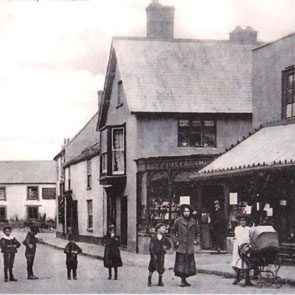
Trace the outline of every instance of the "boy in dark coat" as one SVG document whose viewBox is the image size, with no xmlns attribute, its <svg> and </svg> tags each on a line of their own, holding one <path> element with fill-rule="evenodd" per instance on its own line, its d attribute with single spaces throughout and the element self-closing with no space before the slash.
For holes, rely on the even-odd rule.
<svg viewBox="0 0 295 295">
<path fill-rule="evenodd" d="M 107 235 L 104 236 L 103 241 L 104 246 L 105 244 L 104 261 L 104 267 L 105 267 L 109 269 L 109 275 L 108 279 L 111 280 L 112 278 L 112 268 L 114 268 L 115 273 L 114 280 L 118 280 L 118 267 L 121 267 L 123 264 L 121 259 L 119 245 L 120 245 L 119 238 L 119 237 L 115 235 L 115 229 L 114 225 L 110 225 L 108 231 Z"/>
<path fill-rule="evenodd" d="M 11 237 L 12 227 L 6 225 L 3 229 L 4 236 L 3 237 L 0 241 L 2 253 L 3 253 L 4 263 L 4 281 L 8 283 L 8 270 L 9 272 L 9 280 L 12 281 L 16 281 L 18 280 L 14 278 L 13 273 L 13 267 L 15 256 L 16 251 L 17 253 L 17 247 L 18 249 L 21 245 L 17 240 L 17 239 L 12 236 Z"/>
<path fill-rule="evenodd" d="M 162 276 L 165 270 L 164 265 L 166 250 L 170 249 L 172 245 L 168 238 L 165 236 L 166 226 L 166 225 L 162 223 L 158 223 L 155 228 L 157 232 L 157 234 L 156 235 L 151 237 L 149 249 L 150 253 L 150 262 L 148 268 L 149 272 L 148 281 L 148 286 L 151 287 L 152 285 L 152 275 L 154 271 L 157 271 L 159 275 L 158 286 L 164 286 L 162 279 Z"/>
<path fill-rule="evenodd" d="M 66 260 L 67 272 L 68 280 L 71 280 L 71 270 L 73 273 L 73 279 L 76 280 L 77 280 L 77 266 L 78 262 L 77 257 L 78 254 L 82 253 L 82 250 L 74 241 L 72 234 L 69 234 L 68 239 L 69 239 L 69 243 L 66 246 L 64 250 L 64 252 L 66 255 Z"/>
<path fill-rule="evenodd" d="M 30 280 L 34 280 L 39 278 L 33 275 L 33 266 L 36 250 L 37 245 L 36 244 L 42 240 L 37 238 L 36 239 L 36 235 L 39 231 L 39 228 L 35 226 L 32 226 L 24 241 L 23 242 L 23 243 L 26 247 L 25 255 L 27 260 L 27 279 Z"/>
</svg>

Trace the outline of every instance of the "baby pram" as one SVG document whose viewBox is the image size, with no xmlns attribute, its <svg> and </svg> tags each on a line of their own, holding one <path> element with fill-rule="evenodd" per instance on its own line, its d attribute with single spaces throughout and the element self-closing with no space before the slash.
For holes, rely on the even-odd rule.
<svg viewBox="0 0 295 295">
<path fill-rule="evenodd" d="M 252 228 L 250 232 L 251 243 L 246 243 L 240 246 L 239 251 L 240 258 L 242 259 L 242 270 L 246 271 L 253 270 L 254 274 L 258 278 L 257 286 L 262 287 L 263 285 L 270 286 L 274 284 L 277 288 L 280 288 L 282 284 L 281 278 L 277 275 L 280 268 L 281 262 L 280 258 L 278 257 L 279 247 L 279 241 L 278 234 L 272 226 L 258 226 Z"/>
</svg>

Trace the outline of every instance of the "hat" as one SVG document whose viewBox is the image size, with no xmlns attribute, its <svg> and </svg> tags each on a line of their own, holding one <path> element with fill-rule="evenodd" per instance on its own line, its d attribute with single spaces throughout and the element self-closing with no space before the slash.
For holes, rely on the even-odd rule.
<svg viewBox="0 0 295 295">
<path fill-rule="evenodd" d="M 159 228 L 163 226 L 167 227 L 166 224 L 162 223 L 157 223 L 159 224 L 156 224 L 155 229 L 157 232 Z"/>
<path fill-rule="evenodd" d="M 218 200 L 214 200 L 214 202 L 212 203 L 216 204 L 220 204 L 220 201 Z"/>
<path fill-rule="evenodd" d="M 12 227 L 10 225 L 5 225 L 3 228 L 3 230 L 4 234 L 7 229 L 12 230 Z"/>
<path fill-rule="evenodd" d="M 109 230 L 115 229 L 115 226 L 112 224 L 111 223 L 108 227 L 108 231 Z"/>
<path fill-rule="evenodd" d="M 252 222 L 251 221 L 251 217 L 248 215 L 244 213 L 237 215 L 236 219 L 240 221 L 243 220 L 244 220 L 248 223 Z"/>
</svg>

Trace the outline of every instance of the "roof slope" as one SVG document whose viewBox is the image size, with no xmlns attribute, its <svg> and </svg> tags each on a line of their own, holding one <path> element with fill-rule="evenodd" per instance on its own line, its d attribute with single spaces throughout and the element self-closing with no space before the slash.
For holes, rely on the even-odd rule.
<svg viewBox="0 0 295 295">
<path fill-rule="evenodd" d="M 122 78 L 128 106 L 131 112 L 205 112 L 228 113 L 252 113 L 252 50 L 259 44 L 251 44 L 231 43 L 227 41 L 165 40 L 154 40 L 142 38 L 120 38 L 113 38 L 113 46 L 118 62 L 118 68 Z"/>
<path fill-rule="evenodd" d="M 56 165 L 55 161 L 0 161 L 0 183 L 3 184 L 16 183 L 20 184 L 31 183 L 56 183 Z"/>
<path fill-rule="evenodd" d="M 218 158 L 206 167 L 199 171 L 201 173 L 211 173 L 221 171 L 226 171 L 234 169 L 243 169 L 258 166 L 270 166 L 276 164 L 293 162 L 295 159 L 295 143 L 294 139 L 295 133 L 295 124 L 291 124 L 287 125 L 283 125 L 267 127 L 264 127 Z"/>
</svg>

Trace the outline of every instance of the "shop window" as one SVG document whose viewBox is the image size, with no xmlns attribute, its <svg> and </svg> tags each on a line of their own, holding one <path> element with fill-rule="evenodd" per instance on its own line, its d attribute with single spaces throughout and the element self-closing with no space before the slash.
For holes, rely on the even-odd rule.
<svg viewBox="0 0 295 295">
<path fill-rule="evenodd" d="M 0 206 L 0 221 L 6 221 L 7 217 L 6 219 L 6 207 L 2 206 L 1 208 Z"/>
<path fill-rule="evenodd" d="M 27 189 L 27 200 L 38 200 L 39 198 L 38 190 L 38 186 L 29 186 Z"/>
<path fill-rule="evenodd" d="M 4 187 L 0 187 L 0 202 L 1 200 L 4 201 L 6 200 L 6 188 Z"/>
<path fill-rule="evenodd" d="M 87 189 L 91 189 L 92 185 L 92 173 L 91 160 L 87 160 Z"/>
<path fill-rule="evenodd" d="M 179 119 L 178 122 L 178 147 L 216 147 L 216 124 L 215 120 L 211 119 Z"/>
<path fill-rule="evenodd" d="M 42 199 L 47 200 L 55 200 L 56 198 L 56 188 L 42 188 Z"/>
<path fill-rule="evenodd" d="M 102 176 L 124 175 L 125 173 L 125 126 L 119 126 L 117 127 L 109 127 L 101 131 L 101 141 L 100 174 Z"/>
<path fill-rule="evenodd" d="M 39 208 L 36 206 L 28 206 L 27 208 L 28 216 L 28 220 L 37 220 L 39 216 Z"/>
<path fill-rule="evenodd" d="M 87 200 L 87 206 L 88 218 L 87 225 L 88 229 L 92 229 L 93 227 L 93 201 L 91 200 Z"/>
<path fill-rule="evenodd" d="M 287 70 L 283 71 L 283 99 L 282 97 L 283 105 L 283 118 L 289 119 L 295 117 L 295 66 L 291 66 L 293 67 L 287 69 Z"/>
</svg>

